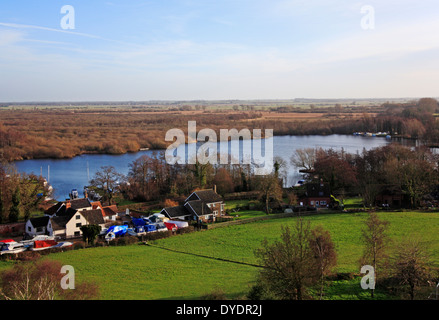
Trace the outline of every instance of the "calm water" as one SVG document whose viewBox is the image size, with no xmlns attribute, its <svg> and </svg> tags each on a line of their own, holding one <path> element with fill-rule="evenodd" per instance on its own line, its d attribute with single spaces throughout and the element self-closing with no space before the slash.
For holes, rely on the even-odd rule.
<svg viewBox="0 0 439 320">
<path fill-rule="evenodd" d="M 129 164 L 142 155 L 152 155 L 153 151 L 138 151 L 140 152 L 120 155 L 83 155 L 70 159 L 63 159 L 59 160 L 49 159 L 40 159 L 19 161 L 15 162 L 16 167 L 19 172 L 33 173 L 37 175 L 42 174 L 47 179 L 54 189 L 54 197 L 58 200 L 64 200 L 69 197 L 69 192 L 75 188 L 82 194 L 83 187 L 88 185 L 88 180 L 92 178 L 95 172 L 99 171 L 101 166 L 114 166 L 119 173 L 128 174 L 129 168 Z M 332 135 L 328 136 L 277 136 L 273 137 L 273 148 L 274 156 L 278 156 L 284 159 L 290 167 L 288 170 L 288 176 L 284 185 L 290 186 L 296 183 L 301 177 L 297 169 L 290 166 L 290 159 L 297 149 L 310 148 L 317 148 L 341 150 L 343 148 L 346 152 L 353 153 L 361 152 L 364 148 L 367 150 L 388 144 L 391 141 L 380 137 L 367 137 L 344 135 Z M 219 143 L 218 153 L 223 145 Z"/>
</svg>

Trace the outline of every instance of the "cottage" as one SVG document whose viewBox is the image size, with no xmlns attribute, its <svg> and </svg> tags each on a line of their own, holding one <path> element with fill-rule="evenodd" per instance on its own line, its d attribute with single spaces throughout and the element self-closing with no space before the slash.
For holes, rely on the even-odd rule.
<svg viewBox="0 0 439 320">
<path fill-rule="evenodd" d="M 300 202 L 302 202 L 304 206 L 310 206 L 318 208 L 326 208 L 331 202 L 331 195 L 329 185 L 319 182 L 321 183 L 310 183 L 306 184 L 306 190 L 305 194 L 300 197 Z"/>
<path fill-rule="evenodd" d="M 30 237 L 34 237 L 38 235 L 47 235 L 52 236 L 53 234 L 53 230 L 51 221 L 50 217 L 46 216 L 42 217 L 34 218 L 32 218 L 27 221 L 25 227 L 25 231 L 26 235 Z"/>
<path fill-rule="evenodd" d="M 116 205 L 110 205 L 112 206 L 103 207 L 102 209 L 103 217 L 105 221 L 116 221 L 117 213 L 118 209 Z"/>
<path fill-rule="evenodd" d="M 53 235 L 65 239 L 67 238 L 78 237 L 82 235 L 81 229 L 80 228 L 84 225 L 94 224 L 102 227 L 100 228 L 105 228 L 105 222 L 102 213 L 101 209 L 97 209 L 93 210 L 88 210 L 74 211 L 76 212 L 71 211 L 70 215 L 58 216 L 51 218 L 53 227 Z"/>
<path fill-rule="evenodd" d="M 215 217 L 218 216 L 223 216 L 225 213 L 225 205 L 222 197 L 216 193 L 216 191 L 212 189 L 202 190 L 194 191 L 185 201 L 186 203 L 190 201 L 195 201 L 199 200 L 205 203 Z"/>
<path fill-rule="evenodd" d="M 105 228 L 105 222 L 103 218 L 102 212 L 99 208 L 94 210 L 85 210 L 77 211 L 69 220 L 66 224 L 66 232 L 65 237 L 68 238 L 73 237 L 77 237 L 82 235 L 80 228 L 84 225 L 94 224 L 102 227 L 100 228 Z"/>
<path fill-rule="evenodd" d="M 397 207 L 395 208 L 404 207 L 410 207 L 410 202 L 406 194 L 397 186 L 387 185 L 382 187 L 380 191 L 377 195 L 375 199 L 375 205 L 385 207 Z"/>
<path fill-rule="evenodd" d="M 70 220 L 72 218 L 73 214 L 70 216 L 56 216 L 52 218 L 51 218 L 53 230 L 53 236 L 65 239 L 67 238 L 66 233 L 67 235 L 67 229 L 66 225 Z"/>
<path fill-rule="evenodd" d="M 179 220 L 213 222 L 216 218 L 216 217 L 224 215 L 224 203 L 222 197 L 213 190 L 209 189 L 207 190 L 201 190 L 193 192 L 185 201 L 184 205 L 164 208 L 160 213 L 173 220 L 177 219 Z"/>
<path fill-rule="evenodd" d="M 63 202 L 59 202 L 46 210 L 44 211 L 45 215 L 50 217 L 70 215 L 78 210 L 82 210 L 84 209 L 88 210 L 93 209 L 92 203 L 86 198 L 83 198 L 79 199 L 67 200 Z"/>
<path fill-rule="evenodd" d="M 160 213 L 164 215 L 170 219 L 189 220 L 192 220 L 191 212 L 188 211 L 184 205 L 180 205 L 180 206 L 169 207 L 162 209 Z"/>
</svg>

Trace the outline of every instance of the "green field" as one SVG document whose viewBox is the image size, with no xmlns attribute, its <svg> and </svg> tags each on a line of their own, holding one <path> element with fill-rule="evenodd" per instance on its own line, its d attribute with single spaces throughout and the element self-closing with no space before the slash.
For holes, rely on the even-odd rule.
<svg viewBox="0 0 439 320">
<path fill-rule="evenodd" d="M 264 237 L 271 241 L 279 238 L 282 226 L 292 225 L 296 218 L 283 218 L 244 224 L 191 233 L 155 241 L 154 245 L 171 249 L 179 252 L 166 250 L 141 244 L 128 246 L 92 248 L 72 251 L 50 255 L 49 258 L 57 260 L 74 267 L 77 281 L 93 280 L 100 284 L 102 299 L 198 299 L 204 295 L 221 289 L 230 298 L 244 297 L 252 284 L 258 271 L 257 267 L 217 260 L 223 259 L 252 264 L 257 264 L 253 251 L 259 247 Z M 358 260 L 362 253 L 363 247 L 360 236 L 366 213 L 337 213 L 304 217 L 314 225 L 322 225 L 331 232 L 338 255 L 338 272 L 359 273 Z M 378 216 L 390 222 L 390 235 L 395 243 L 408 236 L 412 237 L 419 236 L 426 242 L 432 253 L 436 263 L 439 262 L 439 213 L 427 212 L 380 212 Z M 368 297 L 359 287 L 359 279 L 336 282 L 328 291 L 328 299 L 346 299 Z M 1 262 L 0 270 L 6 268 L 6 262 Z M 196 255 L 208 256 L 213 258 L 200 257 Z"/>
</svg>

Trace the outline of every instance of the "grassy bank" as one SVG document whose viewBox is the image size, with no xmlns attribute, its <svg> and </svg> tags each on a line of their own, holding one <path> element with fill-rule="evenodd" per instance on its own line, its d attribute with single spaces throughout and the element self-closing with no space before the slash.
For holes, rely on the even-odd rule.
<svg viewBox="0 0 439 320">
<path fill-rule="evenodd" d="M 72 265 L 75 269 L 77 281 L 92 280 L 100 284 L 102 299 L 198 299 L 204 295 L 219 290 L 224 291 L 229 298 L 239 298 L 244 296 L 252 284 L 259 269 L 256 267 L 218 260 L 223 259 L 252 264 L 258 263 L 254 256 L 254 250 L 259 247 L 264 237 L 273 242 L 279 238 L 282 226 L 293 225 L 296 218 L 282 218 L 220 228 L 181 235 L 154 241 L 156 246 L 172 249 L 181 252 L 175 252 L 145 245 L 138 245 L 84 249 L 49 255 L 48 258 L 58 260 L 64 264 Z M 311 221 L 312 225 L 322 225 L 331 232 L 338 255 L 337 271 L 345 273 L 359 273 L 358 260 L 362 253 L 361 230 L 367 213 L 339 213 L 308 216 L 303 218 Z M 430 249 L 435 262 L 439 263 L 439 213 L 427 212 L 379 212 L 380 217 L 390 222 L 390 235 L 395 244 L 406 237 L 421 237 Z M 336 281 L 328 290 L 327 299 L 360 299 L 369 297 L 360 289 L 358 279 Z M 0 270 L 5 268 L 5 263 L 1 263 Z"/>
</svg>

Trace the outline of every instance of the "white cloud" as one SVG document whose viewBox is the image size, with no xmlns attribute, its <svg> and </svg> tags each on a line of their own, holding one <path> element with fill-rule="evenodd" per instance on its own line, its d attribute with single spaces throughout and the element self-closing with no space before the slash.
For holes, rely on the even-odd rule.
<svg viewBox="0 0 439 320">
<path fill-rule="evenodd" d="M 100 37 L 95 35 L 77 32 L 60 29 L 50 28 L 42 26 L 28 25 L 22 24 L 8 23 L 0 22 L 0 26 L 19 29 L 28 29 L 41 30 L 46 31 L 63 33 L 80 36 L 85 37 L 99 39 L 103 39 Z"/>
</svg>

